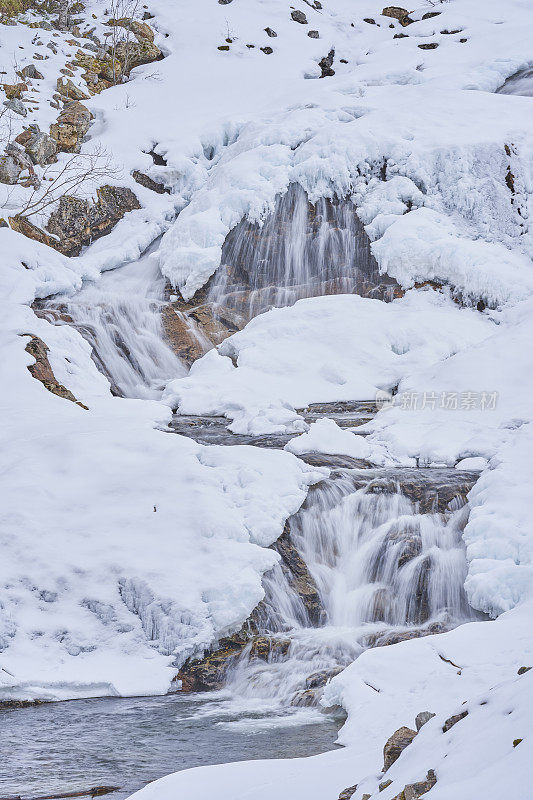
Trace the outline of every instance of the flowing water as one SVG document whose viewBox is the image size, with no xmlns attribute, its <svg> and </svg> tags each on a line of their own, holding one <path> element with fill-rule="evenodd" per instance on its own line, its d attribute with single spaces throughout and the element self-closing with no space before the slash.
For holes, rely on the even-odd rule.
<svg viewBox="0 0 533 800">
<path fill-rule="evenodd" d="M 525 96 L 533 96 L 533 67 L 528 67 L 528 68 L 521 70 L 508 78 L 502 86 L 497 91 L 497 93 L 504 94 L 509 94 Z"/>
<path fill-rule="evenodd" d="M 475 477 L 452 470 L 370 470 L 348 459 L 317 457 L 313 463 L 331 463 L 335 468 L 329 479 L 314 487 L 276 546 L 282 558 L 264 580 L 266 598 L 256 613 L 257 632 L 262 635 L 263 652 L 251 641 L 231 663 L 224 691 L 209 695 L 184 694 L 159 699 L 82 701 L 4 712 L 11 746 L 22 746 L 23 765 L 38 764 L 31 776 L 0 772 L 6 794 L 29 793 L 80 784 L 109 783 L 134 788 L 169 771 L 194 765 L 247 758 L 305 755 L 333 747 L 337 723 L 317 706 L 325 683 L 367 648 L 448 629 L 477 616 L 469 607 L 463 589 L 466 567 L 462 534 L 468 513 L 465 496 Z M 247 318 L 273 304 L 290 304 L 300 297 L 342 291 L 358 291 L 378 278 L 367 238 L 350 201 L 323 200 L 312 207 L 302 189 L 294 186 L 278 200 L 275 211 L 261 227 L 244 221 L 226 238 L 222 265 L 207 291 L 209 301 L 232 307 Z M 92 345 L 95 363 L 108 378 L 115 395 L 157 399 L 166 381 L 186 373 L 186 368 L 164 341 L 161 318 L 165 287 L 155 259 L 148 253 L 141 260 L 104 275 L 98 284 L 88 284 L 76 296 L 55 298 L 44 309 L 58 324 L 73 324 Z M 287 437 L 236 437 L 225 429 L 223 420 L 176 417 L 168 430 L 210 444 L 282 447 Z M 356 428 L 376 412 L 372 402 L 310 407 L 303 412 L 309 422 L 326 415 L 342 426 Z M 7 765 L 21 760 L 11 748 L 4 758 Z M 71 757 L 73 740 L 76 744 L 76 760 Z"/>
</svg>

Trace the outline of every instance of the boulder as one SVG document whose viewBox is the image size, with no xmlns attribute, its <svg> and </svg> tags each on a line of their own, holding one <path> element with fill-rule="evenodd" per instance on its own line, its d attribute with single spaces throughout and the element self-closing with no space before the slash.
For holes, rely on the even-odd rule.
<svg viewBox="0 0 533 800">
<path fill-rule="evenodd" d="M 70 196 L 64 196 L 60 198 L 58 207 L 51 215 L 46 229 L 59 239 L 58 249 L 67 256 L 78 256 L 83 246 L 87 245 L 110 232 L 116 224 L 128 212 L 141 207 L 135 195 L 130 189 L 106 185 L 97 190 L 97 202 L 91 202 Z"/>
<path fill-rule="evenodd" d="M 407 26 L 415 21 L 410 18 L 407 10 L 401 7 L 391 6 L 389 7 L 385 7 L 382 11 L 382 16 L 385 16 L 396 19 L 399 21 L 402 26 Z"/>
<path fill-rule="evenodd" d="M 254 637 L 250 650 L 250 658 L 253 659 L 268 661 L 275 661 L 280 660 L 287 655 L 291 643 L 289 639 L 281 639 L 276 637 L 264 635 Z"/>
<path fill-rule="evenodd" d="M 427 771 L 426 780 L 406 785 L 402 791 L 392 799 L 394 800 L 416 800 L 428 792 L 436 785 L 437 779 L 434 770 L 431 769 Z"/>
<path fill-rule="evenodd" d="M 318 39 L 319 37 L 319 31 L 315 30 L 311 30 L 306 34 L 311 38 Z"/>
<path fill-rule="evenodd" d="M 162 60 L 164 57 L 160 49 L 151 42 L 143 39 L 137 41 L 127 41 L 119 42 L 115 48 L 115 57 L 121 62 L 124 75 L 128 76 L 131 70 L 138 66 Z"/>
<path fill-rule="evenodd" d="M 42 80 L 44 76 L 38 71 L 34 64 L 29 64 L 21 70 L 21 76 L 25 78 L 40 80 Z"/>
<path fill-rule="evenodd" d="M 20 99 L 12 99 L 4 101 L 3 105 L 14 112 L 24 117 L 27 116 L 27 108 Z"/>
<path fill-rule="evenodd" d="M 294 10 L 291 12 L 291 16 L 292 20 L 301 24 L 308 24 L 308 22 L 306 16 L 302 11 L 298 10 Z"/>
<path fill-rule="evenodd" d="M 328 54 L 319 61 L 319 65 L 321 69 L 321 78 L 335 75 L 335 71 L 331 68 L 334 60 L 335 54 L 335 50 L 331 49 Z"/>
<path fill-rule="evenodd" d="M 17 183 L 20 174 L 22 170 L 22 168 L 12 156 L 4 154 L 5 155 L 0 156 L 0 183 L 9 185 L 13 185 Z"/>
<path fill-rule="evenodd" d="M 163 329 L 167 342 L 176 355 L 187 364 L 190 365 L 212 347 L 212 343 L 205 337 L 201 333 L 186 314 L 168 304 L 163 307 L 161 314 Z"/>
<path fill-rule="evenodd" d="M 55 139 L 43 132 L 37 132 L 30 135 L 24 145 L 26 153 L 29 155 L 33 163 L 43 166 L 56 161 L 57 145 Z"/>
<path fill-rule="evenodd" d="M 79 152 L 80 146 L 83 139 L 89 128 L 92 117 L 91 113 L 87 108 L 77 101 L 73 101 L 65 105 L 62 112 L 59 116 L 56 123 L 52 124 L 50 130 L 50 135 L 57 143 L 57 150 L 63 152 Z"/>
<path fill-rule="evenodd" d="M 276 38 L 278 35 L 272 28 L 268 27 L 267 26 L 264 30 L 270 38 Z"/>
<path fill-rule="evenodd" d="M 57 90 L 60 95 L 68 100 L 79 101 L 84 99 L 88 99 L 90 98 L 69 79 L 64 77 L 58 77 L 56 84 Z"/>
<path fill-rule="evenodd" d="M 353 785 L 353 786 L 347 788 L 342 791 L 339 795 L 338 800 L 350 800 L 352 796 L 356 791 L 357 789 L 357 785 Z"/>
<path fill-rule="evenodd" d="M 324 669 L 313 673 L 306 678 L 305 685 L 305 689 L 311 689 L 322 688 L 334 677 L 344 670 L 345 667 L 339 666 L 331 669 Z"/>
<path fill-rule="evenodd" d="M 384 756 L 384 761 L 383 772 L 386 772 L 390 767 L 400 756 L 403 751 L 413 740 L 416 736 L 418 732 L 403 726 L 394 732 L 385 744 L 383 752 Z"/>
<path fill-rule="evenodd" d="M 170 193 L 170 189 L 165 186 L 161 183 L 157 182 L 144 173 L 137 170 L 132 171 L 132 176 L 136 182 L 140 185 L 157 193 L 161 194 L 166 193 Z"/>
<path fill-rule="evenodd" d="M 16 84 L 3 84 L 2 87 L 8 100 L 15 99 L 20 99 L 23 93 L 29 89 L 26 83 L 18 83 Z"/>
<path fill-rule="evenodd" d="M 429 720 L 435 716 L 435 714 L 428 711 L 424 711 L 417 714 L 415 720 L 415 724 L 417 732 L 420 731 L 421 727 L 426 724 Z"/>
<path fill-rule="evenodd" d="M 150 26 L 144 22 L 125 17 L 118 19 L 111 19 L 105 24 L 111 27 L 120 27 L 130 31 L 136 36 L 138 40 L 145 40 L 151 43 L 154 41 L 154 32 Z"/>
<path fill-rule="evenodd" d="M 446 720 L 442 728 L 442 732 L 446 732 L 468 715 L 468 709 L 462 712 L 452 716 Z"/>
</svg>

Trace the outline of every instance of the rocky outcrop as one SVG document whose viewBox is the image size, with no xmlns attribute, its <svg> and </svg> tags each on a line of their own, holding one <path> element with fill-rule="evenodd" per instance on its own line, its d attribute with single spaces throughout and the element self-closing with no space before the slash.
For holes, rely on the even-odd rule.
<svg viewBox="0 0 533 800">
<path fill-rule="evenodd" d="M 404 726 L 394 732 L 391 737 L 387 740 L 383 750 L 384 760 L 383 772 L 386 772 L 394 762 L 398 759 L 405 748 L 410 745 L 418 732 L 409 728 Z"/>
<path fill-rule="evenodd" d="M 38 125 L 32 125 L 15 138 L 15 142 L 21 145 L 30 158 L 33 164 L 38 164 L 42 166 L 52 163 L 56 161 L 57 147 L 57 143 L 55 139 L 40 130 Z"/>
<path fill-rule="evenodd" d="M 69 78 L 59 77 L 56 83 L 57 92 L 68 101 L 78 101 L 88 99 L 89 96 L 76 86 Z"/>
<path fill-rule="evenodd" d="M 136 36 L 138 40 L 145 40 L 151 43 L 154 43 L 154 32 L 151 27 L 144 22 L 125 17 L 118 19 L 112 19 L 107 22 L 106 25 L 112 27 L 120 27 L 130 31 Z"/>
<path fill-rule="evenodd" d="M 50 132 L 50 136 L 57 142 L 57 150 L 63 152 L 72 153 L 79 152 L 81 143 L 89 128 L 93 116 L 89 110 L 83 105 L 75 100 L 71 102 L 66 103 L 56 122 L 51 125 Z"/>
<path fill-rule="evenodd" d="M 2 84 L 2 87 L 8 100 L 15 99 L 21 99 L 24 92 L 28 91 L 28 87 L 26 83 L 20 82 L 16 84 Z"/>
<path fill-rule="evenodd" d="M 72 256 L 79 255 L 83 246 L 109 233 L 120 219 L 128 212 L 141 207 L 134 193 L 127 188 L 105 185 L 97 190 L 98 200 L 94 203 L 71 196 L 64 196 L 60 198 L 58 208 L 51 215 L 46 229 L 60 240 L 56 248 L 65 255 Z"/>
<path fill-rule="evenodd" d="M 204 354 L 212 345 L 192 323 L 184 313 L 174 308 L 173 304 L 167 304 L 162 308 L 161 316 L 164 334 L 169 345 L 176 355 L 188 365 L 190 365 Z"/>
<path fill-rule="evenodd" d="M 70 400 L 86 410 L 87 406 L 80 402 L 76 398 L 66 387 L 59 383 L 55 377 L 48 358 L 49 349 L 42 339 L 31 334 L 24 334 L 30 337 L 30 341 L 26 344 L 25 351 L 35 358 L 35 363 L 28 366 L 29 371 L 35 379 L 39 380 L 45 387 L 50 392 L 64 399 Z"/>
<path fill-rule="evenodd" d="M 410 18 L 407 10 L 401 7 L 391 6 L 383 8 L 382 15 L 393 18 L 398 20 L 402 26 L 406 26 L 413 23 L 415 21 Z"/>
<path fill-rule="evenodd" d="M 343 790 L 339 795 L 338 800 L 350 800 L 353 794 L 356 792 L 357 788 L 357 784 Z"/>
</svg>

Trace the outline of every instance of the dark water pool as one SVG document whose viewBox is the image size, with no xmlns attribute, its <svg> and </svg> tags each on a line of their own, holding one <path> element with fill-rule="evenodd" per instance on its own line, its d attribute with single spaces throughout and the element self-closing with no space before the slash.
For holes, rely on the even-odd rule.
<svg viewBox="0 0 533 800">
<path fill-rule="evenodd" d="M 112 800 L 120 800 L 151 781 L 171 772 L 200 765 L 251 759 L 307 756 L 333 749 L 340 722 L 314 709 L 294 709 L 294 713 L 269 711 L 264 708 L 248 709 L 212 695 L 173 695 L 158 698 L 108 699 L 89 699 L 0 711 L 0 798 L 19 796 L 26 798 L 87 789 L 101 785 L 120 786 L 120 791 L 107 795 Z"/>
</svg>

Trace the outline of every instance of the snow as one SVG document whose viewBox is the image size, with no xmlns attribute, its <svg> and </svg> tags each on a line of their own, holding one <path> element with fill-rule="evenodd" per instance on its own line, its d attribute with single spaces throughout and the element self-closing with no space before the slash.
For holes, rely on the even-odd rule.
<svg viewBox="0 0 533 800">
<path fill-rule="evenodd" d="M 385 448 L 381 447 L 372 447 L 364 436 L 357 435 L 349 430 L 340 428 L 333 419 L 323 418 L 311 424 L 308 431 L 292 439 L 285 445 L 284 449 L 297 455 L 308 453 L 321 453 L 346 455 L 356 459 L 363 459 L 379 466 L 390 464 Z"/>
</svg>

